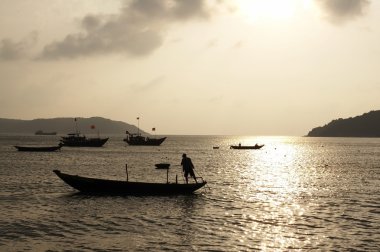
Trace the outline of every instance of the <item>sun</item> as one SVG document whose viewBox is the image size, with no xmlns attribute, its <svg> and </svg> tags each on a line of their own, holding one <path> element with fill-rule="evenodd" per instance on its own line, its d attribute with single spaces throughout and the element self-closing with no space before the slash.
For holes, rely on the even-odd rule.
<svg viewBox="0 0 380 252">
<path fill-rule="evenodd" d="M 237 0 L 239 11 L 248 22 L 256 23 L 262 21 L 281 21 L 286 20 L 292 18 L 295 14 L 297 10 L 300 0 Z"/>
</svg>

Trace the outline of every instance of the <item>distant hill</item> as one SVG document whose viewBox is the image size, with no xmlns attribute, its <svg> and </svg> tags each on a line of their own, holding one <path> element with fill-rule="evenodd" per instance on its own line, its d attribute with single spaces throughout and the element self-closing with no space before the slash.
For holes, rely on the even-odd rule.
<svg viewBox="0 0 380 252">
<path fill-rule="evenodd" d="M 34 134 L 36 130 L 41 130 L 47 132 L 55 131 L 59 134 L 66 134 L 71 132 L 75 132 L 75 123 L 74 118 L 62 118 L 40 119 L 28 120 L 8 119 L 0 118 L 0 133 L 13 133 Z M 98 132 L 98 131 L 102 134 L 125 134 L 126 130 L 132 133 L 137 133 L 137 127 L 120 121 L 115 121 L 108 119 L 100 117 L 92 117 L 90 118 L 77 118 L 77 122 L 78 130 L 82 133 L 86 134 Z M 95 129 L 91 129 L 91 125 L 95 125 Z M 143 134 L 147 134 L 146 132 L 139 130 Z"/>
<path fill-rule="evenodd" d="M 339 118 L 341 119 L 334 120 L 327 124 L 322 127 L 318 127 L 313 129 L 309 132 L 307 136 L 314 137 L 380 137 L 380 110 L 376 111 L 372 111 L 364 114 L 360 116 L 352 117 L 345 119 Z"/>
</svg>

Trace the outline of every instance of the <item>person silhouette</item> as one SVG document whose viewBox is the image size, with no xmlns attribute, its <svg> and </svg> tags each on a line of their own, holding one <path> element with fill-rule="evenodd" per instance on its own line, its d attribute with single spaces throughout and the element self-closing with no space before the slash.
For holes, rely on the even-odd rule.
<svg viewBox="0 0 380 252">
<path fill-rule="evenodd" d="M 186 182 L 187 185 L 188 183 L 188 176 L 190 173 L 190 176 L 194 178 L 194 179 L 197 184 L 197 180 L 196 177 L 194 173 L 194 166 L 190 158 L 184 153 L 182 156 L 182 159 L 181 164 L 183 168 L 184 175 Z"/>
</svg>

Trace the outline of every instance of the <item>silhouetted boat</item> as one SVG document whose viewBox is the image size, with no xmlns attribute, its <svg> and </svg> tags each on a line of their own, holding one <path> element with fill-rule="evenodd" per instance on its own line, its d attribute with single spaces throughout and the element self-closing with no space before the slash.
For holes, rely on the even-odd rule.
<svg viewBox="0 0 380 252">
<path fill-rule="evenodd" d="M 179 183 L 158 183 L 138 182 L 134 182 L 102 179 L 85 177 L 63 173 L 58 170 L 54 170 L 53 172 L 66 183 L 72 187 L 83 193 L 91 194 L 112 195 L 167 195 L 186 194 L 190 194 L 197 190 L 206 185 L 207 182 L 202 179 L 202 183 L 177 184 Z"/>
<path fill-rule="evenodd" d="M 154 146 L 158 146 L 162 144 L 166 138 L 167 137 L 159 138 L 153 138 L 141 136 L 141 134 L 130 134 L 127 130 L 127 137 L 122 140 L 126 142 L 130 145 L 137 145 Z"/>
<path fill-rule="evenodd" d="M 161 138 L 157 138 L 145 137 L 140 134 L 139 127 L 139 121 L 140 117 L 137 117 L 138 125 L 137 130 L 138 128 L 138 130 L 137 134 L 129 133 L 130 132 L 126 131 L 127 136 L 122 140 L 126 142 L 130 145 L 134 145 L 151 146 L 158 146 L 162 144 L 165 141 L 166 137 Z M 155 128 L 152 128 L 152 131 L 155 131 Z"/>
<path fill-rule="evenodd" d="M 238 144 L 240 145 L 232 145 L 231 144 L 230 149 L 260 149 L 265 145 L 260 145 L 256 144 L 253 146 L 245 146 Z"/>
<path fill-rule="evenodd" d="M 79 133 L 71 133 L 67 135 L 69 136 L 61 137 L 61 142 L 62 146 L 77 147 L 100 147 L 104 145 L 108 140 L 110 138 L 98 138 L 100 137 L 92 138 L 87 138 L 86 136 L 82 135 Z"/>
<path fill-rule="evenodd" d="M 19 151 L 36 152 L 51 152 L 59 150 L 62 146 L 61 144 L 57 146 L 13 146 Z"/>
<path fill-rule="evenodd" d="M 41 130 L 37 130 L 35 133 L 35 135 L 55 135 L 58 133 L 56 132 L 45 132 Z"/>
<path fill-rule="evenodd" d="M 170 168 L 170 164 L 168 163 L 157 163 L 159 164 L 155 164 L 157 170 L 158 169 L 169 169 Z"/>
</svg>

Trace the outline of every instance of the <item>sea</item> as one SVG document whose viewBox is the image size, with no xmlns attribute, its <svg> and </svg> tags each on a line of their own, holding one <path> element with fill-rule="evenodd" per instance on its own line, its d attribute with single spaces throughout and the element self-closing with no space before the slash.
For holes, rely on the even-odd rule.
<svg viewBox="0 0 380 252">
<path fill-rule="evenodd" d="M 0 251 L 380 251 L 380 138 L 320 138 L 273 136 L 169 136 L 160 147 L 130 146 L 123 142 L 123 136 L 112 135 L 107 143 L 101 148 L 86 148 L 64 147 L 59 152 L 43 153 L 18 152 L 13 145 L 57 145 L 61 136 L 9 135 L 2 134 L 0 140 Z M 128 167 L 129 181 L 159 182 L 166 183 L 167 177 L 166 171 L 155 169 L 155 163 L 170 163 L 169 182 L 184 183 L 180 165 L 182 153 L 187 153 L 194 163 L 196 175 L 207 181 L 207 186 L 191 195 L 167 196 L 105 196 L 83 195 L 67 185 L 54 174 L 53 170 L 84 176 L 120 180 L 126 180 L 126 163 Z M 239 143 L 243 145 L 265 144 L 261 150 L 234 150 L 229 147 Z"/>
</svg>

